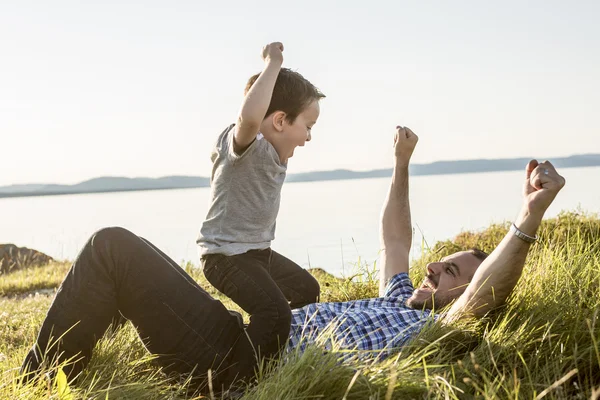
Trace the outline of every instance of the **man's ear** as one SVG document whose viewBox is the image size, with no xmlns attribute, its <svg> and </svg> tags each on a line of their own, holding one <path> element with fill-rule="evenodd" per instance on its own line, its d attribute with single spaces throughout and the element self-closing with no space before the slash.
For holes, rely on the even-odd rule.
<svg viewBox="0 0 600 400">
<path fill-rule="evenodd" d="M 272 116 L 272 120 L 273 128 L 278 132 L 282 132 L 286 121 L 286 113 L 282 111 L 275 111 Z"/>
</svg>

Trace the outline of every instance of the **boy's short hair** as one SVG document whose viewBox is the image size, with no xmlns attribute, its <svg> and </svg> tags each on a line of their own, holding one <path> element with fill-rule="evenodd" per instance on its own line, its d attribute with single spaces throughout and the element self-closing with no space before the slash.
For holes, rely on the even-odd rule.
<svg viewBox="0 0 600 400">
<path fill-rule="evenodd" d="M 276 111 L 282 111 L 286 113 L 286 119 L 289 123 L 293 123 L 298 116 L 308 105 L 314 101 L 325 97 L 325 95 L 299 73 L 286 68 L 281 68 L 275 84 L 270 104 L 267 111 L 265 118 Z M 246 95 L 261 73 L 252 76 L 248 81 L 244 92 Z"/>
</svg>

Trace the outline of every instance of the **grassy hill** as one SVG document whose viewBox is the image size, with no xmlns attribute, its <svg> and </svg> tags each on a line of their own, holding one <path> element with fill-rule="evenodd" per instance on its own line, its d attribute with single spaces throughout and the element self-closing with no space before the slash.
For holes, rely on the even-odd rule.
<svg viewBox="0 0 600 400">
<path fill-rule="evenodd" d="M 463 399 L 467 398 L 504 399 L 600 399 L 600 217 L 571 211 L 544 222 L 539 232 L 541 239 L 532 249 L 519 284 L 504 308 L 483 320 L 461 322 L 451 327 L 429 326 L 393 357 L 381 362 L 364 362 L 353 356 L 340 364 L 337 353 L 324 354 L 317 345 L 300 354 L 293 354 L 277 364 L 262 369 L 257 377 L 257 383 L 239 394 L 245 399 Z M 35 336 L 52 298 L 53 289 L 57 287 L 70 265 L 53 264 L 0 276 L 0 395 L 2 399 L 74 398 L 113 399 L 175 399 L 194 398 L 186 393 L 185 383 L 170 384 L 156 367 L 129 325 L 104 337 L 95 350 L 92 362 L 79 381 L 67 387 L 61 382 L 42 381 L 35 385 L 17 385 L 18 369 Z M 424 252 L 411 268 L 411 276 L 417 284 L 423 276 L 425 264 L 455 251 L 475 246 L 491 251 L 508 229 L 508 224 L 492 225 L 483 232 L 464 232 L 451 241 L 441 242 Z M 338 279 L 319 271 L 314 271 L 323 286 L 322 301 L 340 301 L 377 296 L 376 266 L 357 265 L 357 274 L 351 278 Z M 189 266 L 184 266 L 213 296 L 220 297 L 201 277 L 200 273 Z M 222 300 L 231 308 L 237 308 L 227 300 Z"/>
</svg>

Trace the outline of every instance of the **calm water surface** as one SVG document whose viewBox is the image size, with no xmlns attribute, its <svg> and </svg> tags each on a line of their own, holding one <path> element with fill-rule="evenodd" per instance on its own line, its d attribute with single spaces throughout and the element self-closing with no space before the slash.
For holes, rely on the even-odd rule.
<svg viewBox="0 0 600 400">
<path fill-rule="evenodd" d="M 92 232 L 106 226 L 122 226 L 152 241 L 178 262 L 185 260 L 198 264 L 195 239 L 207 209 L 209 188 L 193 189 L 0 199 L 0 243 L 11 243 L 37 249 L 59 259 L 73 259 Z M 305 267 L 319 267 L 336 274 L 352 272 L 353 265 L 359 260 L 371 263 L 378 257 L 378 222 L 382 204 L 389 186 L 390 177 L 359 180 L 295 183 L 285 183 L 273 248 Z M 423 241 L 432 245 L 435 241 L 449 238 L 464 230 L 480 229 L 494 222 L 514 219 L 521 205 L 522 171 L 474 174 L 420 176 L 411 178 L 411 202 L 413 218 L 415 253 Z M 561 171 L 568 183 L 546 215 L 553 216 L 563 209 L 581 208 L 591 212 L 600 212 L 600 167 L 565 169 Z"/>
</svg>

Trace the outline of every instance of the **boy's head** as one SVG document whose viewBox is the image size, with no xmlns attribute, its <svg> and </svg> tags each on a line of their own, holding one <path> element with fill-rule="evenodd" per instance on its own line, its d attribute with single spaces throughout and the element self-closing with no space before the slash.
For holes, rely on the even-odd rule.
<svg viewBox="0 0 600 400">
<path fill-rule="evenodd" d="M 298 146 L 303 146 L 305 142 L 311 140 L 311 129 L 318 119 L 319 113 L 319 100 L 326 96 L 299 73 L 283 67 L 279 73 L 273 91 L 271 101 L 264 119 L 261 125 L 261 132 L 268 141 L 272 143 L 283 161 L 293 155 L 294 149 Z M 256 74 L 249 79 L 245 89 L 246 95 L 260 74 Z"/>
</svg>

